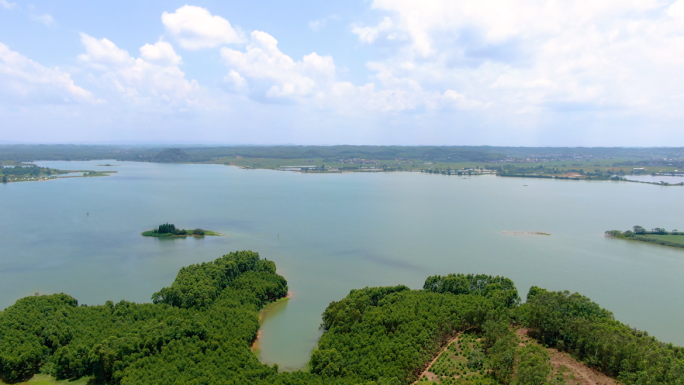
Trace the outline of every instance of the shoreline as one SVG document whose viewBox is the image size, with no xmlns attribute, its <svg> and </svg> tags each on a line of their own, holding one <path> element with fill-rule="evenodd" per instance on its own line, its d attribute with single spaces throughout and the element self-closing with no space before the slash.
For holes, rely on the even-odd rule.
<svg viewBox="0 0 684 385">
<path fill-rule="evenodd" d="M 287 295 L 281 298 L 266 305 L 259 313 L 259 330 L 257 331 L 257 335 L 251 346 L 251 350 L 258 358 L 260 351 L 260 347 L 259 342 L 262 336 L 261 322 L 265 319 L 267 313 L 277 304 L 283 303 L 289 301 L 293 296 L 293 292 L 288 290 Z"/>
<path fill-rule="evenodd" d="M 365 173 L 382 173 L 401 172 L 431 174 L 430 172 L 426 172 L 422 169 L 411 167 L 400 169 L 392 167 L 384 169 L 369 167 L 361 167 L 354 169 L 343 169 L 332 166 L 328 169 L 324 170 L 317 169 L 305 170 L 286 170 L 281 168 L 288 168 L 288 165 L 276 167 L 252 166 L 214 160 L 208 161 L 155 162 L 148 160 L 130 160 L 127 162 L 144 163 L 156 163 L 183 164 L 212 165 L 233 166 L 240 169 L 247 170 L 255 170 L 288 171 L 303 174 L 328 174 Z M 602 181 L 625 182 L 647 184 L 666 187 L 684 186 L 684 181 L 679 183 L 641 181 L 630 179 L 622 175 L 619 179 L 587 177 L 577 177 L 564 174 L 556 175 L 518 174 L 509 174 L 493 172 L 465 174 L 460 175 L 456 174 L 446 174 L 439 172 L 434 173 L 438 175 L 449 176 L 472 176 L 493 175 L 499 177 L 564 180 L 585 181 Z M 64 161 L 62 160 L 36 160 L 35 162 Z M 115 173 L 118 171 L 98 171 L 98 173 Z M 109 167 L 116 167 L 121 166 L 120 164 L 114 164 Z M 71 176 L 62 178 L 80 177 L 82 176 Z M 89 175 L 92 176 L 110 176 L 108 175 Z M 480 162 L 462 162 L 465 163 L 482 163 Z M 97 165 L 102 167 L 109 166 L 108 165 Z M 267 159 L 280 159 L 278 158 L 264 158 Z M 460 162 L 454 164 L 456 167 Z"/>
<path fill-rule="evenodd" d="M 64 174 L 59 174 L 47 176 L 41 176 L 34 178 L 29 178 L 17 180 L 9 180 L 3 184 L 17 183 L 24 182 L 44 182 L 53 180 L 75 178 L 101 177 L 111 176 L 110 174 L 118 173 L 118 171 L 98 171 L 93 174 L 87 175 L 81 175 L 59 176 Z M 78 170 L 65 172 L 65 174 L 74 173 L 81 173 L 82 171 Z M 89 172 L 88 170 L 84 172 Z"/>
</svg>

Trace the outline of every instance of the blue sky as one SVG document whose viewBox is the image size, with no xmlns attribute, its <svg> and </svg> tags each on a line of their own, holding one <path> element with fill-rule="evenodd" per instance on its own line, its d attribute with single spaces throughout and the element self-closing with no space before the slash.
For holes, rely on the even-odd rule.
<svg viewBox="0 0 684 385">
<path fill-rule="evenodd" d="M 389 0 L 333 2 L 309 1 L 211 1 L 185 2 L 144 0 L 109 2 L 0 0 L 0 142 L 169 142 L 247 144 L 349 144 L 571 146 L 684 146 L 684 0 L 470 1 L 444 0 L 421 1 Z"/>
</svg>

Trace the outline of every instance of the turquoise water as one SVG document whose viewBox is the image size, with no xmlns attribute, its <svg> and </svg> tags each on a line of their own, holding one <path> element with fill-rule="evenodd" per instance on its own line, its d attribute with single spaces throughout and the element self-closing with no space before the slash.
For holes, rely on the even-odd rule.
<svg viewBox="0 0 684 385">
<path fill-rule="evenodd" d="M 279 273 L 287 278 L 293 298 L 266 317 L 262 326 L 261 359 L 290 369 L 304 365 L 319 335 L 320 315 L 330 301 L 342 299 L 353 287 L 405 284 L 418 289 L 428 275 L 464 272 L 503 275 L 513 278 L 523 298 L 532 284 L 550 289 L 578 291 L 614 312 L 618 319 L 668 342 L 684 345 L 684 250 L 607 238 L 602 233 L 609 229 L 626 230 L 632 226 L 682 228 L 684 188 L 621 182 L 504 178 L 485 176 L 467 178 L 415 173 L 383 173 L 309 174 L 260 170 L 246 170 L 218 165 L 190 165 L 99 161 L 85 162 L 39 162 L 44 166 L 65 169 L 115 170 L 119 173 L 109 177 L 68 179 L 0 185 L 0 309 L 32 293 L 66 292 L 85 304 L 100 304 L 108 300 L 149 301 L 152 293 L 171 284 L 180 266 L 212 260 L 232 250 L 251 249 L 276 262 Z M 220 232 L 227 236 L 163 240 L 139 236 L 141 232 L 167 221 L 183 228 L 203 228 Z M 514 235 L 514 231 L 541 231 L 552 235 Z M 121 167 L 96 167 L 107 162 Z"/>
</svg>

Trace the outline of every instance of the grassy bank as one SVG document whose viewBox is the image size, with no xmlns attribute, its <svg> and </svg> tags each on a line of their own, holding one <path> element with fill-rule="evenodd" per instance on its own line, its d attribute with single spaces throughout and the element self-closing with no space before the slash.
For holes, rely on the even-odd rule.
<svg viewBox="0 0 684 385">
<path fill-rule="evenodd" d="M 657 244 L 671 247 L 684 248 L 684 234 L 677 232 L 669 233 L 641 232 L 643 231 L 633 232 L 630 230 L 623 232 L 615 230 L 605 232 L 606 236 L 614 237 L 616 238 L 644 242 Z M 635 226 L 636 228 L 640 226 Z"/>
</svg>

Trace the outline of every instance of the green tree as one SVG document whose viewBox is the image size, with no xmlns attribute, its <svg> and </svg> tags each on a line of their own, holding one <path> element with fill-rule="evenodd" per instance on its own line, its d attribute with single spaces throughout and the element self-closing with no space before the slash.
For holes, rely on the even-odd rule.
<svg viewBox="0 0 684 385">
<path fill-rule="evenodd" d="M 516 374 L 517 382 L 521 385 L 543 385 L 548 384 L 548 378 L 552 371 L 550 363 L 550 359 L 546 350 L 541 346 L 534 344 L 530 344 L 518 350 L 518 361 Z"/>
</svg>

